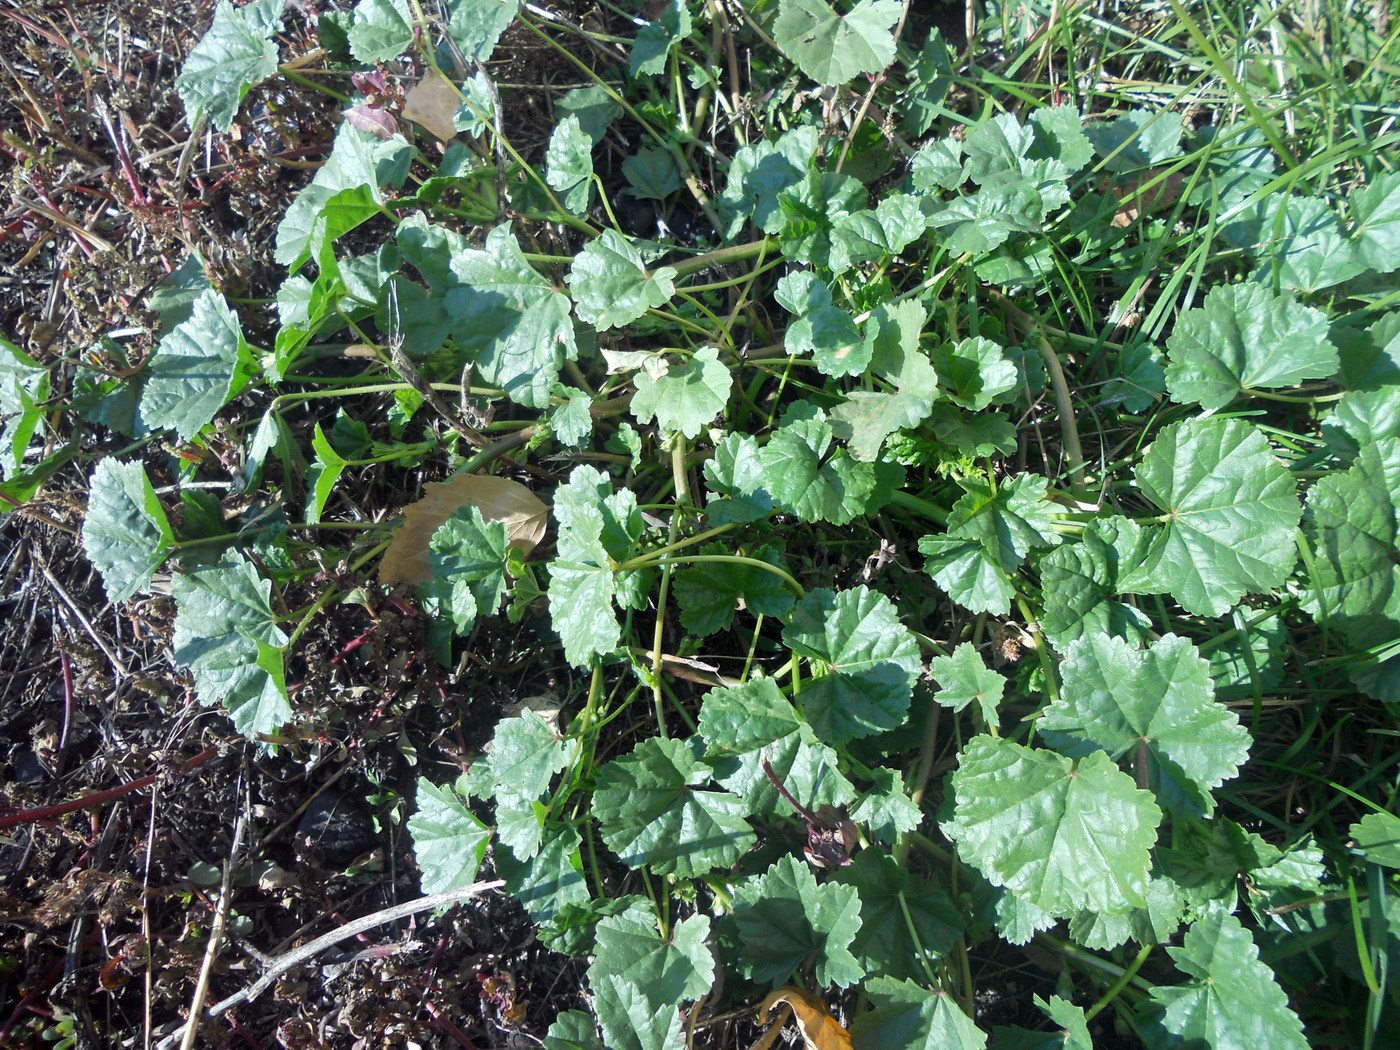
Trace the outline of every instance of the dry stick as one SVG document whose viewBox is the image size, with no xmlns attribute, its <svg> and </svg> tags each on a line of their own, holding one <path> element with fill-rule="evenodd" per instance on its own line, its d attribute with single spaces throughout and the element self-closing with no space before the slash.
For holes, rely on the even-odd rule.
<svg viewBox="0 0 1400 1050">
<path fill-rule="evenodd" d="M 219 898 L 214 915 L 214 919 L 181 1043 L 181 1050 L 192 1050 L 198 1033 L 202 1010 L 208 991 L 210 975 L 225 931 L 232 893 L 232 882 L 237 858 L 246 824 L 246 813 L 239 812 L 230 849 L 225 862 Z"/>
<path fill-rule="evenodd" d="M 127 677 L 129 673 L 120 659 L 110 646 L 97 632 L 76 603 L 46 565 L 40 564 L 41 571 L 55 591 L 73 613 L 88 635 L 108 658 L 121 680 Z"/>
<path fill-rule="evenodd" d="M 503 886 L 503 881 L 482 882 L 409 901 L 354 920 L 279 957 L 271 963 L 266 973 L 254 983 L 210 1008 L 206 1013 L 206 1019 L 216 1018 L 242 1002 L 250 1002 L 272 987 L 280 976 L 335 944 L 380 925 L 423 912 L 454 904 Z M 173 1043 L 173 1037 L 161 1044 L 162 1050 Z"/>
<path fill-rule="evenodd" d="M 841 172 L 856 135 L 868 112 L 876 92 L 885 81 L 887 75 L 883 70 L 872 77 L 870 86 L 864 97 L 844 142 L 836 164 L 836 171 Z M 900 39 L 910 7 L 910 0 L 905 0 L 894 33 L 893 38 L 896 42 Z"/>
<path fill-rule="evenodd" d="M 153 773 L 120 786 L 91 794 L 59 804 L 18 811 L 0 816 L 0 831 L 25 825 L 58 818 L 67 814 L 100 805 L 156 783 L 163 774 Z M 219 746 L 211 746 L 185 762 L 180 768 L 180 772 L 188 772 L 205 763 L 219 752 Z"/>
<path fill-rule="evenodd" d="M 116 252 L 113 244 L 98 234 L 88 229 L 61 212 L 19 194 L 14 194 L 11 200 L 63 226 L 94 248 L 109 252 Z"/>
<path fill-rule="evenodd" d="M 402 378 L 473 448 L 483 449 L 488 443 L 482 434 L 466 425 L 438 391 L 422 377 L 403 350 L 399 338 L 393 338 L 389 344 L 391 362 Z"/>
</svg>

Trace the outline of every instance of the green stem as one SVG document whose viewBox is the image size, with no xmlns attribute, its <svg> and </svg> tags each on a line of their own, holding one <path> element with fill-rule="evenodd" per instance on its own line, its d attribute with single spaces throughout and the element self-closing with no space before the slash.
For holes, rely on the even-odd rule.
<svg viewBox="0 0 1400 1050">
<path fill-rule="evenodd" d="M 278 72 L 287 79 L 311 90 L 324 95 L 342 104 L 347 101 L 348 96 L 318 82 L 313 78 L 307 77 L 283 65 L 278 67 Z"/>
<path fill-rule="evenodd" d="M 303 615 L 284 647 L 284 651 L 290 652 L 298 640 L 310 625 L 317 614 L 337 599 L 344 593 L 337 588 L 331 587 L 316 600 Z M 387 547 L 387 541 L 381 547 Z"/>
<path fill-rule="evenodd" d="M 1047 693 L 1052 703 L 1058 701 L 1058 691 L 1054 674 L 1054 665 L 1048 652 L 1044 636 L 1036 629 L 1036 651 L 1045 679 Z M 1026 601 L 1018 594 L 1015 599 L 1017 607 L 1021 613 L 1028 631 L 1037 623 Z"/>
<path fill-rule="evenodd" d="M 1068 960 L 1086 969 L 1092 969 L 1112 976 L 1115 982 L 1126 975 L 1127 979 L 1124 983 L 1124 989 L 1120 989 L 1115 998 L 1129 985 L 1141 992 L 1150 991 L 1150 986 L 1142 978 L 1111 961 L 1100 957 L 1069 942 L 1044 934 L 1039 934 L 1034 938 L 1037 943 L 1059 954 Z"/>
<path fill-rule="evenodd" d="M 659 736 L 666 738 L 662 683 L 664 626 L 673 563 L 668 560 L 663 563 L 653 640 L 652 658 L 653 696 Z M 672 436 L 671 460 L 674 488 L 674 507 L 670 522 L 668 544 L 675 544 L 683 513 L 682 507 L 687 501 L 687 475 L 685 461 L 685 442 L 683 436 L 676 434 Z"/>
<path fill-rule="evenodd" d="M 942 707 L 930 699 L 931 709 L 926 720 L 925 729 L 920 751 L 919 762 L 910 793 L 911 800 L 916 807 L 921 807 L 924 793 L 932 771 L 937 747 L 939 722 Z M 894 852 L 894 857 L 901 867 L 905 867 L 911 846 L 910 835 L 906 834 L 900 837 Z"/>
<path fill-rule="evenodd" d="M 1290 404 L 1315 405 L 1336 402 L 1343 398 L 1345 392 L 1336 392 L 1324 395 L 1291 395 L 1270 391 L 1247 388 L 1242 388 L 1240 393 L 1257 399 Z"/>
<path fill-rule="evenodd" d="M 712 539 L 737 527 L 737 523 L 727 523 L 655 549 L 614 567 L 617 572 L 652 564 L 659 557 Z"/>
<path fill-rule="evenodd" d="M 678 279 L 711 267 L 721 267 L 761 255 L 777 247 L 777 238 L 767 237 L 763 239 L 719 249 L 678 262 L 672 265 Z"/>
<path fill-rule="evenodd" d="M 1117 998 L 1134 978 L 1153 950 L 1153 944 L 1143 944 L 1132 962 L 1105 992 L 1103 996 L 1085 1013 L 1085 1020 L 1090 1021 Z"/>
<path fill-rule="evenodd" d="M 946 528 L 948 517 L 948 512 L 930 502 L 901 490 L 895 492 L 891 500 L 892 504 L 903 508 Z"/>
<path fill-rule="evenodd" d="M 663 567 L 684 564 L 709 563 L 719 563 L 740 564 L 763 570 L 778 576 L 790 587 L 799 599 L 805 596 L 805 590 L 798 581 L 783 569 L 763 560 L 737 555 L 701 555 L 673 557 L 665 556 L 658 558 L 648 554 L 631 560 L 616 567 L 616 572 L 655 565 Z"/>
<path fill-rule="evenodd" d="M 929 963 L 927 950 L 923 946 L 910 912 L 904 892 L 901 890 L 896 896 L 905 925 L 906 931 L 911 940 L 930 987 L 938 986 L 938 979 Z"/>
</svg>

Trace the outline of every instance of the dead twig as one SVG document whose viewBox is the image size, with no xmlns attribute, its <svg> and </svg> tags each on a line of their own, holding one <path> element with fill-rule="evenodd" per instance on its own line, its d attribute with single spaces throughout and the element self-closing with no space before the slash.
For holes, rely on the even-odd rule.
<svg viewBox="0 0 1400 1050">
<path fill-rule="evenodd" d="M 13 201 L 55 222 L 69 230 L 92 247 L 102 251 L 116 252 L 115 246 L 104 238 L 81 225 L 59 211 L 19 194 L 13 194 Z"/>
<path fill-rule="evenodd" d="M 192 1050 L 198 1033 L 202 1010 L 208 991 L 210 975 L 225 931 L 232 893 L 232 879 L 246 824 L 246 812 L 239 812 L 228 856 L 225 861 L 219 897 L 196 987 L 192 1000 L 180 1050 Z"/>
<path fill-rule="evenodd" d="M 40 570 L 56 593 L 77 619 L 87 634 L 108 658 L 120 680 L 128 677 L 129 672 L 120 658 L 107 642 L 96 630 L 75 601 L 45 564 L 40 566 Z"/>
<path fill-rule="evenodd" d="M 481 882 L 399 904 L 351 921 L 273 960 L 262 977 L 247 987 L 213 1006 L 204 1015 L 205 1019 L 214 1019 L 243 1002 L 251 1002 L 273 986 L 283 974 L 308 961 L 324 950 L 375 927 L 423 912 L 445 907 L 502 887 L 505 883 L 497 881 Z M 167 1036 L 157 1045 L 160 1050 L 171 1050 L 180 1035 L 178 1031 Z"/>
</svg>

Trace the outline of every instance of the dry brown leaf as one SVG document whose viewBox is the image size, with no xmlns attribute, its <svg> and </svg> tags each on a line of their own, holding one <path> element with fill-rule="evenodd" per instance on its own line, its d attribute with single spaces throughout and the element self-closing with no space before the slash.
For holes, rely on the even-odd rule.
<svg viewBox="0 0 1400 1050">
<path fill-rule="evenodd" d="M 451 141 L 457 133 L 454 121 L 461 99 L 459 92 L 448 80 L 435 70 L 430 70 L 425 77 L 406 94 L 403 117 L 419 124 L 444 143 Z"/>
<path fill-rule="evenodd" d="M 431 579 L 429 544 L 433 534 L 457 509 L 468 505 L 477 507 L 485 520 L 502 522 L 506 525 L 508 543 L 527 557 L 545 534 L 549 508 L 523 485 L 512 480 L 486 475 L 460 475 L 447 481 L 426 485 L 424 497 L 404 510 L 404 521 L 380 562 L 380 581 L 387 585 L 426 583 Z"/>
<path fill-rule="evenodd" d="M 1150 215 L 1175 205 L 1181 194 L 1185 182 L 1183 174 L 1177 172 L 1162 178 L 1159 169 L 1153 169 L 1129 180 L 1127 186 L 1120 191 L 1123 195 L 1123 201 L 1112 219 L 1112 225 L 1118 228 L 1125 228 L 1136 222 L 1142 214 Z"/>
<path fill-rule="evenodd" d="M 850 1034 L 831 1014 L 822 1000 L 807 990 L 793 986 L 787 986 L 770 993 L 759 1006 L 759 1021 L 766 1024 L 770 1012 L 776 1004 L 782 1004 L 790 1010 L 803 1037 L 805 1050 L 854 1050 Z M 766 1033 L 751 1050 L 761 1050 L 762 1046 L 770 1045 L 775 1037 Z M 774 1024 L 769 1032 L 777 1032 L 782 1026 Z"/>
</svg>

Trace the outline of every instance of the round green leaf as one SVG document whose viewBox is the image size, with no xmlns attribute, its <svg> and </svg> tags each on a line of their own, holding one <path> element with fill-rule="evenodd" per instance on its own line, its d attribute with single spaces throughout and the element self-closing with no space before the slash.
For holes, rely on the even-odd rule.
<svg viewBox="0 0 1400 1050">
<path fill-rule="evenodd" d="M 1202 307 L 1184 312 L 1167 342 L 1169 358 L 1165 376 L 1172 400 L 1181 403 L 1197 403 L 1210 410 L 1224 408 L 1242 392 L 1293 387 L 1309 380 L 1330 378 L 1339 367 L 1337 351 L 1328 339 L 1328 320 L 1322 312 L 1299 303 L 1289 294 L 1277 296 L 1260 284 L 1219 285 L 1207 295 Z"/>
<path fill-rule="evenodd" d="M 817 83 L 830 86 L 842 85 L 859 75 L 878 72 L 890 64 L 895 56 L 895 42 L 892 29 L 900 14 L 901 7 L 897 0 L 861 0 L 844 16 L 823 0 L 782 0 L 773 30 L 773 39 L 780 49 Z"/>
<path fill-rule="evenodd" d="M 421 777 L 417 786 L 416 810 L 407 823 L 421 873 L 422 890 L 429 895 L 470 885 L 474 882 L 490 836 L 490 830 L 467 809 L 461 798 L 449 787 L 440 788 Z"/>
<path fill-rule="evenodd" d="M 699 789 L 712 778 L 712 768 L 698 760 L 684 741 L 650 737 L 629 754 L 606 765 L 598 772 L 593 803 L 594 814 L 601 823 L 603 839 L 628 867 L 646 867 L 657 873 L 693 877 L 733 863 L 752 846 L 756 838 L 744 817 L 745 807 L 739 798 L 726 792 Z"/>
<path fill-rule="evenodd" d="M 1149 793 L 1137 789 L 1104 752 L 1096 751 L 1078 762 L 1054 753 L 981 734 L 968 744 L 951 779 L 956 798 L 955 821 L 944 829 L 957 840 L 959 854 L 991 881 L 1055 916 L 1069 916 L 1082 909 L 1117 913 L 1145 906 L 1152 847 L 1162 814 Z"/>
<path fill-rule="evenodd" d="M 1150 997 L 1163 1008 L 1162 1026 L 1186 1042 L 1214 1048 L 1268 1047 L 1272 1050 L 1305 1050 L 1309 1046 L 1298 1018 L 1289 1007 L 1288 1000 L 1269 967 L 1260 960 L 1252 936 L 1233 915 L 1218 907 L 1189 930 L 1181 947 L 1167 947 L 1168 952 L 1190 979 L 1185 985 L 1152 988 Z"/>
<path fill-rule="evenodd" d="M 675 269 L 665 265 L 648 274 L 642 255 L 628 239 L 614 230 L 607 229 L 597 239 L 588 243 L 573 262 L 568 281 L 579 318 L 601 331 L 623 326 L 643 316 L 648 309 L 662 307 L 674 294 Z"/>
<path fill-rule="evenodd" d="M 1169 634 L 1142 651 L 1119 639 L 1093 633 L 1071 644 L 1067 650 L 1060 697 L 1046 709 L 1039 725 L 1046 743 L 1072 757 L 1082 757 L 1100 748 L 1116 759 L 1142 746 L 1150 760 L 1149 781 L 1163 807 L 1209 816 L 1215 808 L 1211 790 L 1234 776 L 1247 757 L 1251 738 L 1232 711 L 1216 701 L 1207 663 L 1189 640 Z"/>
<path fill-rule="evenodd" d="M 164 559 L 174 541 L 172 530 L 142 464 L 136 461 L 122 462 L 109 458 L 99 462 L 93 473 L 89 488 L 89 503 L 82 530 L 83 547 L 89 561 L 100 571 L 109 600 L 115 604 L 124 601 L 137 591 L 149 586 L 153 572 Z"/>
<path fill-rule="evenodd" d="M 918 647 L 913 635 L 900 622 L 894 606 L 886 597 L 863 586 L 837 594 L 825 588 L 810 591 L 796 607 L 782 639 L 797 654 L 809 659 L 818 673 L 799 695 L 803 711 L 820 738 L 834 745 L 894 728 L 904 721 L 921 664 Z"/>
<path fill-rule="evenodd" d="M 1292 476 L 1276 459 L 1259 430 L 1238 419 L 1193 419 L 1163 429 L 1134 473 L 1143 492 L 1167 518 L 1156 534 L 1145 567 L 1152 578 L 1139 587 L 1128 587 L 1136 593 L 1170 592 L 1187 611 L 1197 615 L 1221 616 L 1246 593 L 1269 590 L 1284 583 L 1296 561 L 1295 530 L 1302 513 Z"/>
</svg>

